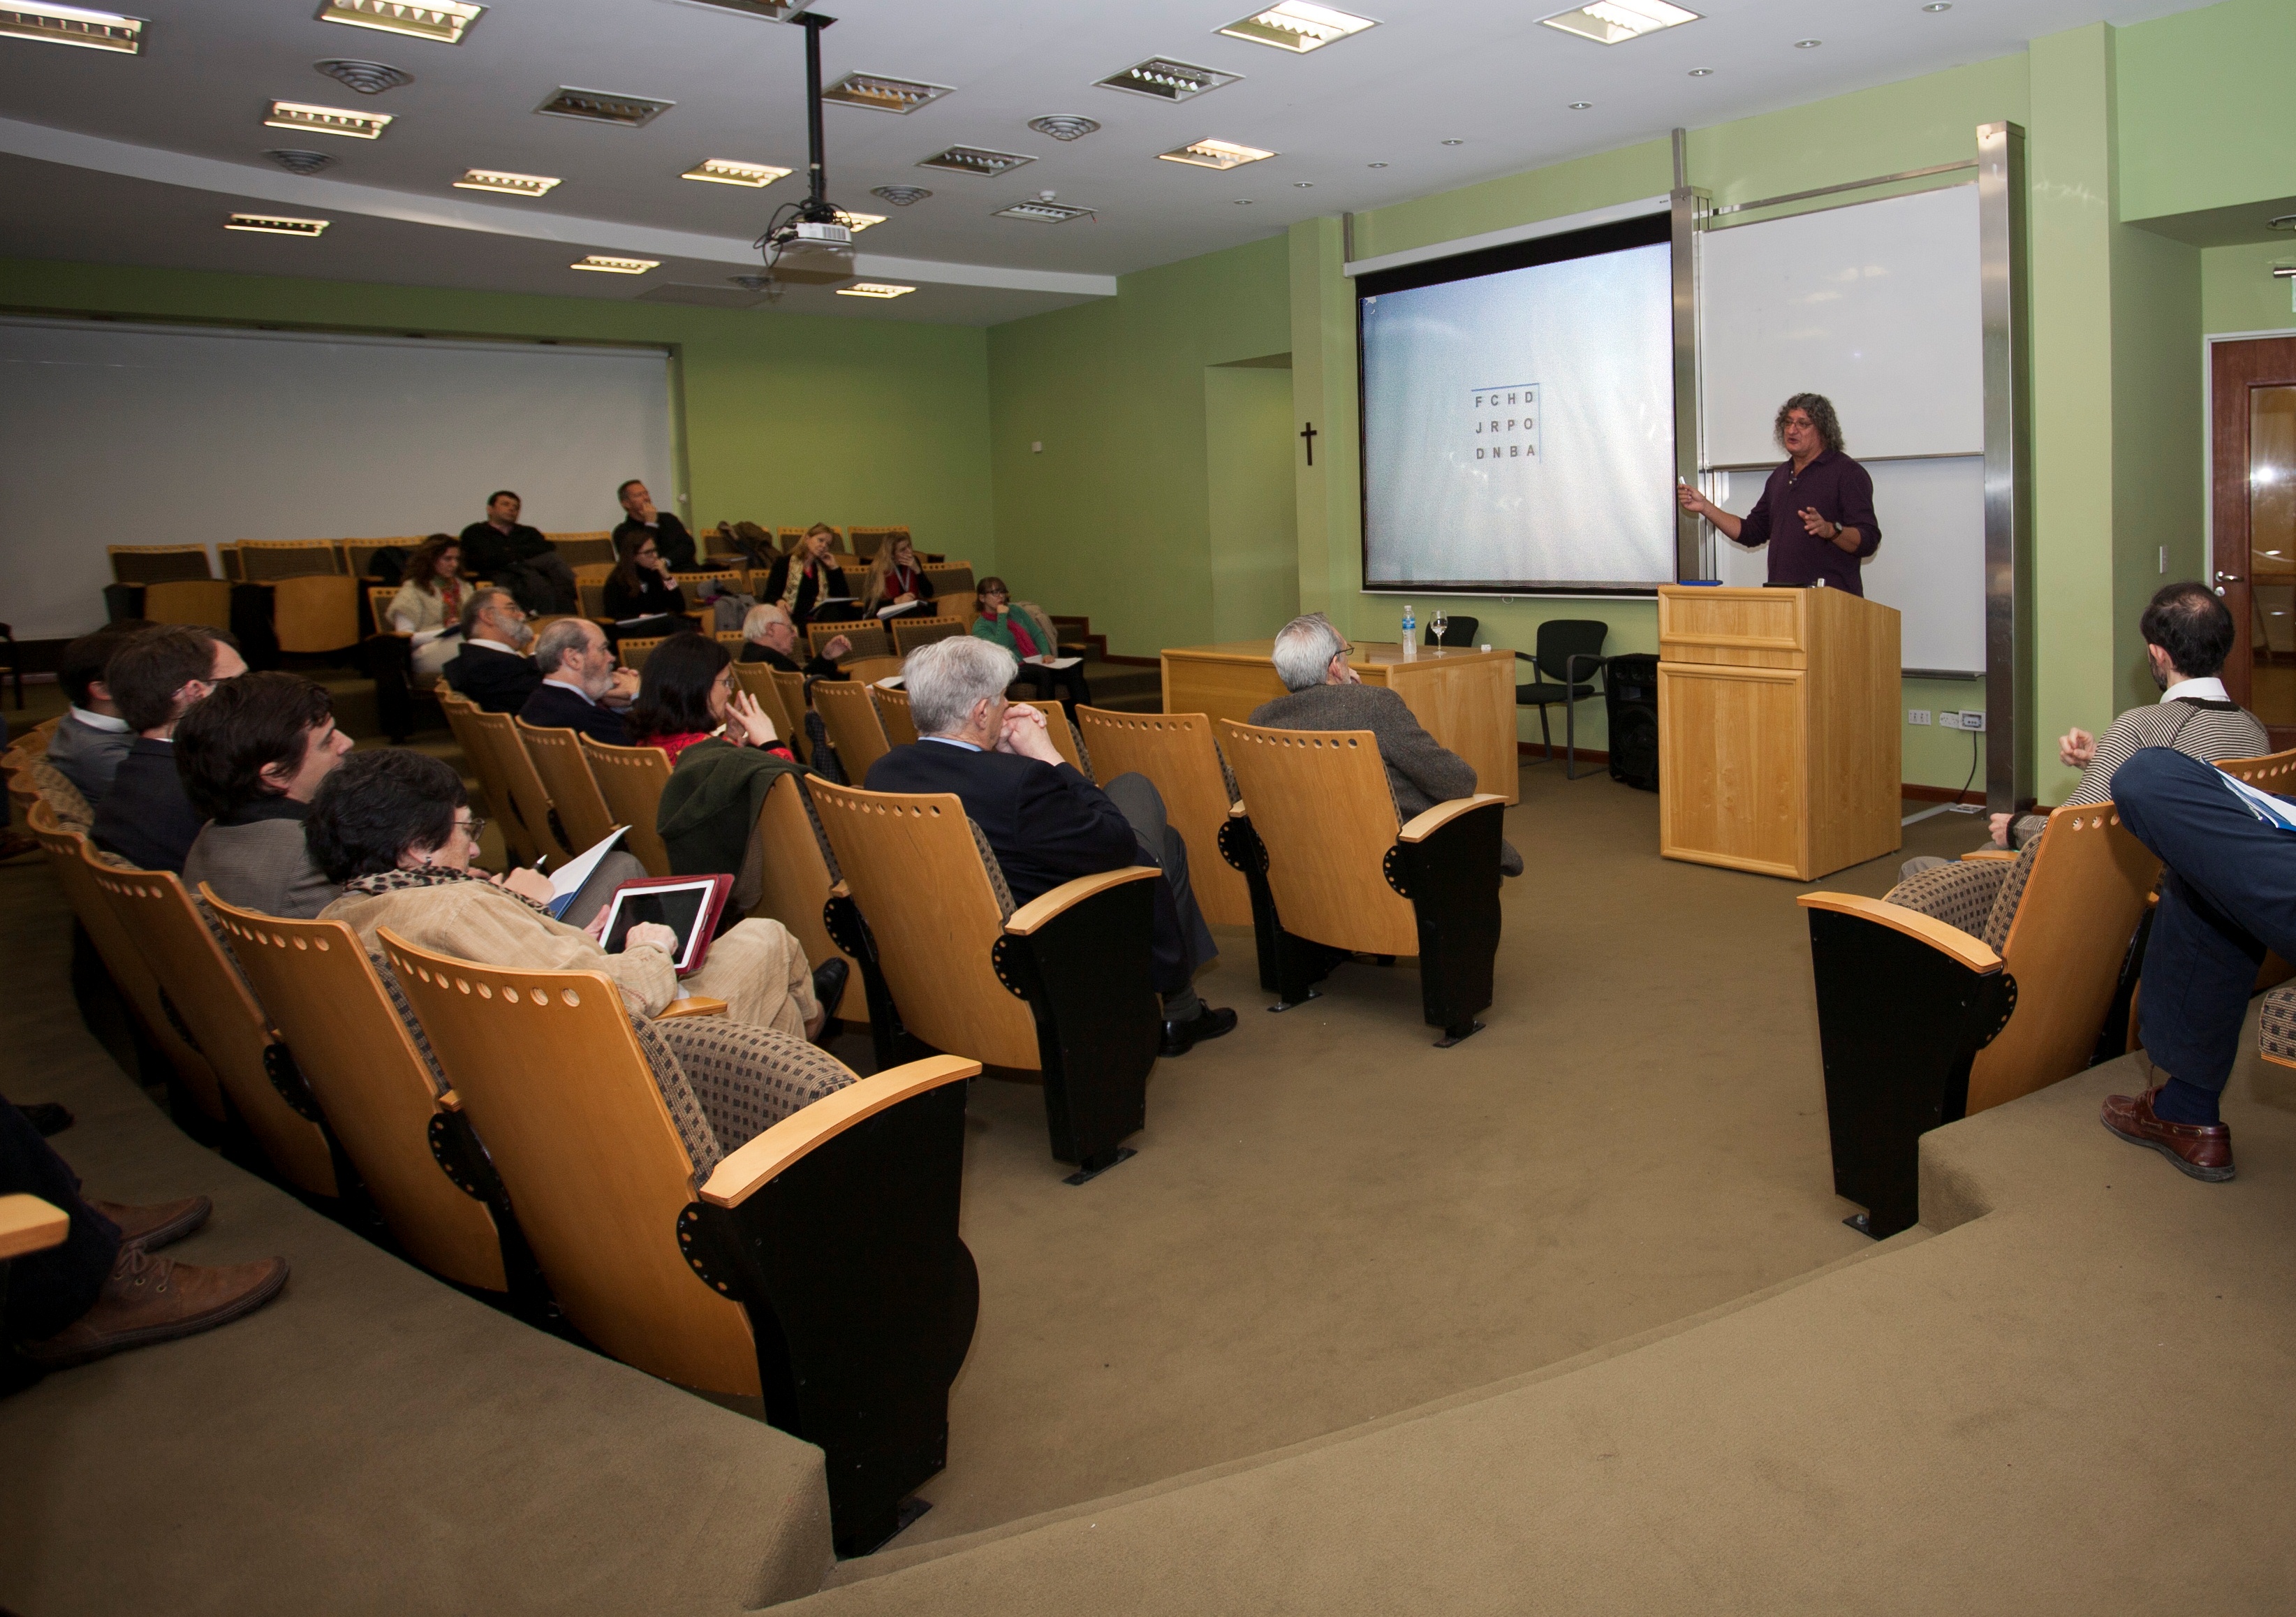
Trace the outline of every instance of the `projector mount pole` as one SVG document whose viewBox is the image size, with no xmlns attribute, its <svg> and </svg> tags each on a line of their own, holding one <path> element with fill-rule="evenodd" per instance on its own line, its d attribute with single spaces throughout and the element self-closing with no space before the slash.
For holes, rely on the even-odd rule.
<svg viewBox="0 0 2296 1617">
<path fill-rule="evenodd" d="M 836 20 L 807 11 L 791 20 L 804 30 L 806 38 L 809 196 L 798 210 L 798 218 L 808 223 L 836 223 L 839 211 L 826 200 L 820 33 Z"/>
</svg>

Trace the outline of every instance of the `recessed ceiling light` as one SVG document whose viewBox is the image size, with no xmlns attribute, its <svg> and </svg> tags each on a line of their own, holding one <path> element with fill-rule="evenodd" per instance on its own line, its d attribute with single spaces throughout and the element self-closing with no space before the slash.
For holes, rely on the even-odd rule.
<svg viewBox="0 0 2296 1617">
<path fill-rule="evenodd" d="M 229 216 L 225 228 L 233 231 L 281 234 L 315 240 L 331 225 L 329 220 L 244 213 L 234 213 Z"/>
<path fill-rule="evenodd" d="M 837 210 L 837 220 L 851 232 L 857 234 L 886 220 L 886 217 L 855 212 L 840 209 Z"/>
<path fill-rule="evenodd" d="M 1439 144 L 1447 147 L 1456 147 L 1464 145 L 1464 142 L 1459 139 L 1445 139 Z"/>
<path fill-rule="evenodd" d="M 336 160 L 326 153 L 308 151 L 283 149 L 266 151 L 263 155 L 288 171 L 300 175 L 316 174 L 333 165 Z"/>
<path fill-rule="evenodd" d="M 792 171 L 787 168 L 726 160 L 707 160 L 683 172 L 680 177 L 695 181 L 761 188 L 788 176 Z"/>
<path fill-rule="evenodd" d="M 914 185 L 890 185 L 873 188 L 870 193 L 896 206 L 907 207 L 933 195 L 930 190 Z"/>
<path fill-rule="evenodd" d="M 284 127 L 368 140 L 379 139 L 394 119 L 390 115 L 371 114 L 302 103 L 274 101 L 264 121 L 267 127 Z"/>
<path fill-rule="evenodd" d="M 1590 110 L 1594 103 L 1583 102 L 1575 102 L 1568 104 L 1568 110 Z"/>
<path fill-rule="evenodd" d="M 1714 70 L 1708 68 L 1701 68 L 1689 70 L 1687 77 L 1701 78 L 1712 76 Z"/>
<path fill-rule="evenodd" d="M 1031 201 L 1013 204 L 994 211 L 992 217 L 1037 222 L 1064 222 L 1077 218 L 1095 217 L 1095 209 L 1038 201 Z"/>
<path fill-rule="evenodd" d="M 1796 41 L 1794 48 L 1805 50 L 1817 48 L 1822 45 L 1823 41 L 1812 38 Z"/>
<path fill-rule="evenodd" d="M 1064 142 L 1073 141 L 1099 130 L 1102 126 L 1095 120 L 1077 114 L 1052 114 L 1030 119 L 1027 127 L 1035 131 Z"/>
<path fill-rule="evenodd" d="M 456 187 L 532 198 L 541 197 L 562 182 L 559 178 L 508 172 L 472 168 L 452 184 Z"/>
<path fill-rule="evenodd" d="M 877 283 L 863 282 L 846 287 L 838 289 L 837 295 L 886 300 L 897 298 L 918 290 L 914 286 Z"/>
<path fill-rule="evenodd" d="M 642 127 L 676 103 L 667 100 L 562 86 L 534 110 L 538 114 L 604 123 L 627 127 Z"/>
<path fill-rule="evenodd" d="M 1368 168 L 1378 169 L 1382 169 L 1390 166 L 1387 162 L 1374 162 L 1367 165 Z"/>
<path fill-rule="evenodd" d="M 1314 182 L 1299 181 L 1293 183 L 1294 188 L 1305 189 L 1313 187 Z"/>
<path fill-rule="evenodd" d="M 1280 0 L 1280 4 L 1217 29 L 1219 35 L 1264 44 L 1301 54 L 1377 25 L 1375 21 L 1300 0 Z"/>
<path fill-rule="evenodd" d="M 854 71 L 823 91 L 823 100 L 897 114 L 906 114 L 951 92 L 951 86 Z"/>
<path fill-rule="evenodd" d="M 660 261 L 640 259 L 597 255 L 591 255 L 570 265 L 570 269 L 625 275 L 641 275 L 659 267 Z"/>
<path fill-rule="evenodd" d="M 1539 20 L 1546 25 L 1607 45 L 1623 43 L 1651 33 L 1699 20 L 1701 15 L 1661 0 L 1590 0 L 1589 4 Z"/>
<path fill-rule="evenodd" d="M 964 173 L 988 176 L 1002 175 L 1036 160 L 1031 156 L 961 145 L 950 147 L 919 162 L 917 166 Z"/>
<path fill-rule="evenodd" d="M 1254 199 L 1234 199 L 1234 205 L 1240 206 L 1250 206 L 1254 204 Z"/>
<path fill-rule="evenodd" d="M 413 82 L 413 76 L 388 64 L 357 60 L 331 59 L 314 62 L 315 70 L 364 94 L 376 94 Z"/>
<path fill-rule="evenodd" d="M 420 4 L 405 0 L 324 0 L 316 15 L 319 21 L 378 29 L 452 45 L 459 45 L 488 7 L 458 0 L 423 0 Z"/>
<path fill-rule="evenodd" d="M 1931 0 L 1931 3 L 1924 4 L 1922 8 L 1924 12 L 1936 13 L 1947 12 L 1953 8 L 1948 0 Z"/>
<path fill-rule="evenodd" d="M 1205 139 L 1159 155 L 1160 160 L 1222 170 L 1275 157 L 1275 152 L 1216 139 Z"/>
<path fill-rule="evenodd" d="M 1099 86 L 1155 97 L 1169 102 L 1181 102 L 1237 80 L 1242 76 L 1168 59 L 1152 58 L 1096 81 Z"/>
<path fill-rule="evenodd" d="M 0 37 L 12 37 L 129 54 L 141 53 L 145 19 L 59 4 L 28 4 L 20 0 L 0 6 Z"/>
</svg>

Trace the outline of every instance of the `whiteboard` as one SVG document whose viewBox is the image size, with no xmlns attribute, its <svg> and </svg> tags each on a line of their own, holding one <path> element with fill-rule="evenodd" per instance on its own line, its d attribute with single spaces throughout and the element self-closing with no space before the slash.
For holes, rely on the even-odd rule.
<svg viewBox="0 0 2296 1617">
<path fill-rule="evenodd" d="M 1898 609 L 1901 615 L 1901 667 L 1911 669 L 1980 674 L 1985 670 L 1983 456 L 1978 456 L 1862 463 L 1873 479 L 1874 513 L 1883 532 L 1881 546 L 1861 567 L 1866 597 Z M 1742 546 L 1710 528 L 1718 563 L 1717 576 L 1726 585 L 1760 586 L 1767 579 L 1767 549 Z M 1734 515 L 1744 516 L 1760 497 L 1767 470 L 1713 472 L 1710 497 Z"/>
<path fill-rule="evenodd" d="M 1699 262 L 1703 465 L 1773 464 L 1782 457 L 1770 429 L 1780 403 L 1795 392 L 1818 391 L 1834 403 L 1849 453 L 1861 458 L 1978 454 L 1984 445 L 1979 228 L 1976 185 L 1967 184 L 1702 234 Z"/>
<path fill-rule="evenodd" d="M 0 320 L 0 567 L 19 639 L 73 636 L 102 623 L 107 544 L 212 544 L 234 540 L 395 537 L 456 529 L 482 518 L 488 494 L 508 487 L 524 498 L 523 521 L 547 530 L 598 530 L 622 520 L 613 490 L 626 478 L 643 478 L 665 506 L 674 492 L 668 357 L 666 350 L 383 338 L 63 321 Z"/>
</svg>

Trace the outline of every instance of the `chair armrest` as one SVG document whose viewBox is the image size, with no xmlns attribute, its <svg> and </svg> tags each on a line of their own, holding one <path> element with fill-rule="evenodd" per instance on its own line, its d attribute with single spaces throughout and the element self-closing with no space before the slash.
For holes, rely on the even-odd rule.
<svg viewBox="0 0 2296 1617">
<path fill-rule="evenodd" d="M 1232 820 L 1242 819 L 1248 817 L 1246 804 L 1240 799 L 1231 805 L 1227 817 Z"/>
<path fill-rule="evenodd" d="M 1959 858 L 1961 862 L 2013 861 L 2020 857 L 2016 850 L 1994 848 L 1984 848 L 1964 853 Z"/>
<path fill-rule="evenodd" d="M 1603 655 L 1588 653 L 1573 653 L 1565 658 L 1565 685 L 1578 683 L 1575 669 L 1582 664 L 1587 665 L 1590 675 L 1601 671 L 1606 667 L 1609 658 Z"/>
<path fill-rule="evenodd" d="M 1476 794 L 1439 803 L 1415 817 L 1400 829 L 1397 840 L 1401 842 L 1413 843 L 1423 841 L 1456 818 L 1489 804 L 1503 804 L 1505 799 L 1491 792 Z"/>
<path fill-rule="evenodd" d="M 439 1093 L 435 1099 L 436 1107 L 442 1112 L 459 1114 L 463 1109 L 458 1092 L 451 1087 Z"/>
<path fill-rule="evenodd" d="M 1866 919 L 1927 944 L 1972 972 L 1986 973 L 2000 968 L 2001 956 L 1979 939 L 1914 909 L 1861 896 L 1832 892 L 1800 894 L 1797 901 L 1802 907 L 1825 910 Z"/>
<path fill-rule="evenodd" d="M 728 1003 L 723 999 L 706 997 L 685 997 L 671 1002 L 655 1017 L 655 1021 L 726 1014 Z"/>
<path fill-rule="evenodd" d="M 775 1124 L 722 1160 L 699 1194 L 701 1201 L 719 1207 L 734 1208 L 812 1150 L 873 1115 L 931 1089 L 977 1075 L 981 1063 L 957 1056 L 936 1055 L 899 1066 L 857 1081 L 810 1104 Z"/>
<path fill-rule="evenodd" d="M 0 1196 L 0 1262 L 60 1245 L 68 1238 L 70 1218 L 64 1211 L 38 1197 L 25 1193 Z"/>
<path fill-rule="evenodd" d="M 1144 879 L 1160 879 L 1162 873 L 1155 867 L 1136 866 L 1074 879 L 1062 884 L 1015 910 L 1004 927 L 1007 934 L 1021 936 L 1030 935 L 1067 910 L 1110 888 Z"/>
</svg>

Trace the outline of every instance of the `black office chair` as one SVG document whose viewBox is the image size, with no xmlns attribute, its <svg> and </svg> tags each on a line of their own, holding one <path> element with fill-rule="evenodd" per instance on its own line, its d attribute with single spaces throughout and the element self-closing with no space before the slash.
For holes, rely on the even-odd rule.
<svg viewBox="0 0 2296 1617">
<path fill-rule="evenodd" d="M 1609 626 L 1601 620 L 1550 620 L 1538 626 L 1535 654 L 1513 653 L 1517 659 L 1533 664 L 1534 682 L 1516 686 L 1516 704 L 1539 708 L 1545 762 L 1553 758 L 1547 707 L 1559 703 L 1566 708 L 1566 779 L 1575 780 L 1575 703 L 1599 695 L 1601 687 L 1590 681 L 1602 673 L 1608 661 L 1602 652 Z"/>
<path fill-rule="evenodd" d="M 1439 637 L 1434 634 L 1431 621 L 1423 640 L 1424 645 L 1432 646 L 1471 648 L 1476 644 L 1475 636 L 1479 626 L 1479 619 L 1472 616 L 1447 616 L 1444 633 Z"/>
</svg>

